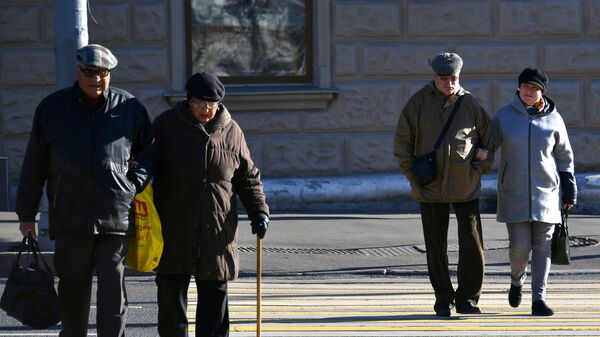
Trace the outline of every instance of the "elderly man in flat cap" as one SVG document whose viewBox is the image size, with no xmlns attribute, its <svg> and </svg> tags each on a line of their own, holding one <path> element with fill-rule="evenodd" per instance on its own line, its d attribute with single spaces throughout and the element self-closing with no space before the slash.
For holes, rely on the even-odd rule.
<svg viewBox="0 0 600 337">
<path fill-rule="evenodd" d="M 262 239 L 265 235 L 269 220 L 269 213 L 258 168 L 254 165 L 242 131 L 222 102 L 226 89 L 217 76 L 208 72 L 193 74 L 186 84 L 187 99 L 179 102 L 171 109 L 160 114 L 153 123 L 156 139 L 156 174 L 154 182 L 154 198 L 161 221 L 164 241 L 164 248 L 156 276 L 158 307 L 158 332 L 161 337 L 188 337 L 187 302 L 187 292 L 190 280 L 193 275 L 198 291 L 195 326 L 195 337 L 225 337 L 229 335 L 229 323 L 227 282 L 236 278 L 239 271 L 239 258 L 236 244 L 238 220 L 236 201 L 238 195 L 244 206 L 251 222 L 252 232 Z"/>
<path fill-rule="evenodd" d="M 54 262 L 59 281 L 58 289 L 62 324 L 61 337 L 86 337 L 91 298 L 92 278 L 95 269 L 98 285 L 97 312 L 97 336 L 116 337 L 124 336 L 125 320 L 127 309 L 123 262 L 128 246 L 128 236 L 133 230 L 132 202 L 136 193 L 141 191 L 147 182 L 153 166 L 151 150 L 153 141 L 151 122 L 144 106 L 128 92 L 109 86 L 112 69 L 117 65 L 117 58 L 106 47 L 92 44 L 78 49 L 76 55 L 77 79 L 73 86 L 55 92 L 43 99 L 35 111 L 32 130 L 21 171 L 16 206 L 22 234 L 36 236 L 35 219 L 45 183 L 49 206 L 48 212 L 50 238 L 56 240 Z"/>
<path fill-rule="evenodd" d="M 459 55 L 452 53 L 441 53 L 429 61 L 433 72 L 433 79 L 410 98 L 404 107 L 398 121 L 394 146 L 394 152 L 401 170 L 411 183 L 411 195 L 420 205 L 429 276 L 436 298 L 434 309 L 437 316 L 449 317 L 454 306 L 459 314 L 479 314 L 481 310 L 477 306 L 481 291 L 484 272 L 484 260 L 479 207 L 480 175 L 491 166 L 485 160 L 491 129 L 488 115 L 473 96 L 458 84 L 463 62 Z M 454 209 L 458 225 L 459 258 L 457 274 L 458 288 L 454 290 L 449 273 L 447 247 L 450 206 Z"/>
</svg>

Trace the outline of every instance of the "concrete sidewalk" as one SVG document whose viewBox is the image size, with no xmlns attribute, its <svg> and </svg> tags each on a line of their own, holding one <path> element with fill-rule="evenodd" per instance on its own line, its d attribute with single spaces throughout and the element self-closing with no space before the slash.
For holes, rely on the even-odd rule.
<svg viewBox="0 0 600 337">
<path fill-rule="evenodd" d="M 426 275 L 427 271 L 425 251 L 422 236 L 420 216 L 413 214 L 273 214 L 268 232 L 263 243 L 263 275 L 276 277 L 297 276 L 331 276 L 349 274 L 382 275 Z M 552 266 L 551 274 L 600 274 L 600 216 L 572 215 L 569 222 L 571 239 L 572 264 L 568 266 Z M 483 214 L 483 232 L 486 262 L 486 275 L 508 275 L 508 244 L 505 224 L 495 222 L 495 214 Z M 15 213 L 0 213 L 0 277 L 6 277 L 16 253 L 8 251 L 14 249 L 21 240 Z M 251 235 L 249 221 L 243 216 L 239 226 L 239 245 L 242 276 L 255 274 L 256 238 Z M 449 262 L 455 266 L 458 256 L 456 221 L 452 218 L 449 233 Z"/>
</svg>

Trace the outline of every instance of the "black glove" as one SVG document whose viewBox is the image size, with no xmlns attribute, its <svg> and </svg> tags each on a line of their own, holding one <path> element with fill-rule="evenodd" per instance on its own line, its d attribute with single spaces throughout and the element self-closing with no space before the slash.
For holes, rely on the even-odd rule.
<svg viewBox="0 0 600 337">
<path fill-rule="evenodd" d="M 252 230 L 252 234 L 256 234 L 260 239 L 264 238 L 265 235 L 268 227 L 269 219 L 267 215 L 261 212 L 259 212 L 250 216 Z"/>
<path fill-rule="evenodd" d="M 576 179 L 573 173 L 564 171 L 559 172 L 560 179 L 560 183 L 562 191 L 562 200 L 563 204 L 570 204 L 574 205 L 577 200 L 577 188 Z"/>
</svg>

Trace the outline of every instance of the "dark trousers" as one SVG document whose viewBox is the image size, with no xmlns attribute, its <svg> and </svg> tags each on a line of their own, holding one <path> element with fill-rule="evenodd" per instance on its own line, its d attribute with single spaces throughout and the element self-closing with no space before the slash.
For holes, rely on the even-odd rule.
<svg viewBox="0 0 600 337">
<path fill-rule="evenodd" d="M 191 274 L 167 274 L 159 273 L 156 277 L 158 306 L 158 332 L 161 337 L 188 337 L 187 302 L 187 295 Z M 227 286 L 227 282 L 198 280 L 196 277 L 196 283 L 198 295 L 196 310 L 195 337 L 229 337 L 229 320 Z"/>
<path fill-rule="evenodd" d="M 95 268 L 97 277 L 97 332 L 99 337 L 124 337 L 125 321 L 127 310 L 127 299 L 124 281 L 124 268 L 123 261 L 127 251 L 128 243 L 128 238 L 124 236 L 112 235 L 96 235 L 98 236 L 57 238 L 55 244 L 54 265 L 59 278 L 58 289 L 62 327 L 59 337 L 86 337 L 87 333 L 91 300 L 93 273 Z"/>
<path fill-rule="evenodd" d="M 449 222 L 449 203 L 443 202 L 424 202 L 420 203 L 424 239 L 426 247 L 429 278 L 436 296 L 436 305 L 446 305 L 452 303 L 460 305 L 470 301 L 477 305 L 481 292 L 484 273 L 484 261 L 481 220 L 479 210 L 479 200 L 475 199 L 467 202 L 457 202 L 451 203 L 454 209 L 457 220 L 458 228 L 459 257 L 457 271 L 458 288 L 454 291 L 449 273 L 447 249 L 447 241 Z"/>
</svg>

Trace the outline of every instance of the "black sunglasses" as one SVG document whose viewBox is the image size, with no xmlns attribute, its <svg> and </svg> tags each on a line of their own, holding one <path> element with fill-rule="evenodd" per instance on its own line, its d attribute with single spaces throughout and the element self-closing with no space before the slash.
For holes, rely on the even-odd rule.
<svg viewBox="0 0 600 337">
<path fill-rule="evenodd" d="M 98 76 L 101 78 L 107 77 L 110 72 L 110 70 L 106 69 L 94 69 L 86 68 L 79 66 L 78 67 L 79 71 L 87 78 L 92 78 Z"/>
</svg>

